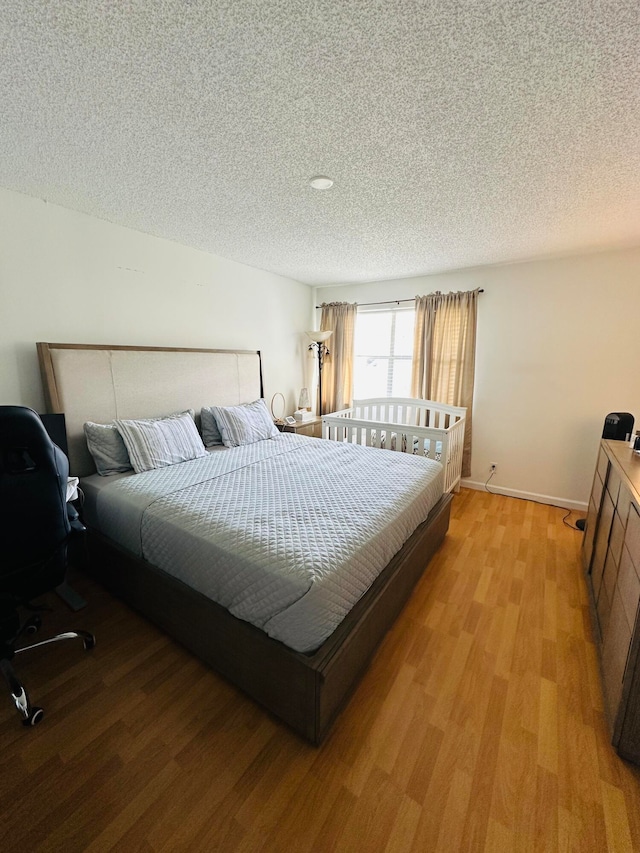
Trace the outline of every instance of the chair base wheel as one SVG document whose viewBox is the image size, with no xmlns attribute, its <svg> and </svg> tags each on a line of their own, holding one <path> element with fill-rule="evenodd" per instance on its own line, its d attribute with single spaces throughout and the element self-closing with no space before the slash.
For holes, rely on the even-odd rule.
<svg viewBox="0 0 640 853">
<path fill-rule="evenodd" d="M 29 636 L 34 634 L 38 632 L 42 625 L 42 621 L 39 616 L 35 615 L 29 620 L 24 629 L 24 633 Z"/>
<path fill-rule="evenodd" d="M 85 650 L 93 649 L 96 643 L 94 635 L 85 631 L 67 631 L 36 643 L 16 649 L 13 642 L 5 648 L 0 647 L 0 673 L 6 682 L 17 710 L 22 716 L 22 724 L 27 727 L 32 727 L 40 723 L 44 715 L 43 708 L 31 705 L 27 694 L 12 666 L 12 660 L 14 656 L 34 649 L 64 640 L 81 639 Z M 21 633 L 34 633 L 40 628 L 40 618 L 35 615 L 25 626 Z"/>
<path fill-rule="evenodd" d="M 27 727 L 31 727 L 36 725 L 43 719 L 44 713 L 43 709 L 39 707 L 32 707 L 28 717 L 22 720 L 22 724 Z"/>
</svg>

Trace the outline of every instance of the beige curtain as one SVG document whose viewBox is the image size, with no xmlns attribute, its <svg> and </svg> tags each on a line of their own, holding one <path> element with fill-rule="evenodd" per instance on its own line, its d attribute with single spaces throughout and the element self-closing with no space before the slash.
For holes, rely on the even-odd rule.
<svg viewBox="0 0 640 853">
<path fill-rule="evenodd" d="M 422 297 L 416 297 L 415 308 L 416 312 L 412 377 L 412 396 L 458 406 L 463 406 L 467 408 L 462 477 L 469 477 L 471 472 L 472 424 L 472 409 L 474 382 L 478 290 L 444 294 L 438 292 Z"/>
<path fill-rule="evenodd" d="M 322 379 L 322 412 L 326 414 L 350 407 L 352 402 L 355 322 L 357 314 L 357 304 L 343 303 L 322 303 L 320 330 L 334 332 L 327 342 L 329 353 L 325 358 Z"/>
</svg>

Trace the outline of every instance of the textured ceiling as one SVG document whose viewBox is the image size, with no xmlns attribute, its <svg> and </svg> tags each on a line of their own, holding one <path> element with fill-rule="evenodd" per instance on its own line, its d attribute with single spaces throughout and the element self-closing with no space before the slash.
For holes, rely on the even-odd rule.
<svg viewBox="0 0 640 853">
<path fill-rule="evenodd" d="M 309 283 L 323 283 L 404 277 L 468 266 L 640 243 L 640 3 L 636 0 L 253 0 L 56 0 L 2 0 L 0 16 L 0 185 Z M 336 181 L 331 191 L 311 191 L 307 179 L 321 173 Z"/>
</svg>

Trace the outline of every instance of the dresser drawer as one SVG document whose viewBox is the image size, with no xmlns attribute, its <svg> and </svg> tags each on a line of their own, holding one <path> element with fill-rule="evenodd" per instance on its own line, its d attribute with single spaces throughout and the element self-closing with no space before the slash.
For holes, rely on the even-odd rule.
<svg viewBox="0 0 640 853">
<path fill-rule="evenodd" d="M 618 507 L 616 507 L 616 511 L 614 512 L 609 541 L 609 549 L 616 564 L 619 565 L 620 557 L 625 536 L 625 531 L 623 523 L 618 513 Z"/>
<path fill-rule="evenodd" d="M 592 498 L 590 502 L 586 521 L 582 546 L 582 558 L 585 571 L 589 571 L 593 552 L 594 541 L 598 520 L 599 505 L 596 507 Z"/>
<path fill-rule="evenodd" d="M 628 549 L 625 544 L 623 550 L 618 573 L 617 584 L 625 613 L 630 629 L 632 629 L 635 623 L 638 606 L 640 599 L 640 582 L 634 566 Z"/>
<path fill-rule="evenodd" d="M 609 551 L 606 559 L 600 590 L 606 590 L 607 597 L 610 602 L 612 601 L 617 580 L 618 570 L 618 565 L 613 558 L 611 551 Z"/>
<path fill-rule="evenodd" d="M 625 536 L 625 543 L 638 574 L 640 575 L 640 518 L 637 507 L 632 503 L 630 505 Z"/>
<path fill-rule="evenodd" d="M 602 492 L 604 488 L 603 482 L 598 472 L 596 471 L 592 488 L 591 498 L 597 507 L 599 508 L 601 501 L 602 496 Z"/>
<path fill-rule="evenodd" d="M 304 435 L 312 437 L 321 438 L 322 436 L 322 426 L 321 421 L 317 423 L 305 424 L 296 428 L 296 433 L 300 435 Z"/>
<path fill-rule="evenodd" d="M 631 639 L 631 631 L 624 610 L 621 597 L 617 588 L 616 588 L 610 614 L 604 635 L 602 656 L 605 693 L 607 701 L 610 719 L 615 719 L 622 694 L 623 680 Z"/>
<path fill-rule="evenodd" d="M 609 463 L 608 457 L 603 449 L 600 449 L 597 464 L 597 471 L 603 483 L 606 482 Z"/>
<path fill-rule="evenodd" d="M 622 522 L 624 528 L 626 529 L 630 510 L 632 503 L 632 497 L 627 487 L 622 483 L 620 487 L 616 509 Z"/>
<path fill-rule="evenodd" d="M 597 579 L 598 584 L 603 571 L 607 555 L 610 535 L 614 512 L 614 506 L 607 491 L 605 491 L 603 498 L 599 521 L 597 528 L 594 551 L 591 567 L 592 576 Z"/>
<path fill-rule="evenodd" d="M 612 501 L 615 506 L 617 503 L 621 481 L 620 475 L 612 465 L 609 469 L 606 486 Z"/>
<path fill-rule="evenodd" d="M 596 608 L 598 625 L 601 641 L 602 643 L 607 632 L 611 609 L 611 601 L 607 593 L 605 585 L 601 584 Z"/>
</svg>

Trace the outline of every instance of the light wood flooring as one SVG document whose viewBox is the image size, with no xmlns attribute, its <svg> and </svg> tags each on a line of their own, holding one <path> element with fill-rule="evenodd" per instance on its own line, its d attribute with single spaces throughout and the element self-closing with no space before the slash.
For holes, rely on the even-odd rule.
<svg viewBox="0 0 640 853">
<path fill-rule="evenodd" d="M 74 615 L 62 604 L 45 621 L 43 636 L 61 626 L 90 628 L 97 636 L 97 648 L 87 654 L 74 642 L 21 656 L 16 663 L 36 703 L 45 706 L 45 720 L 33 730 L 24 729 L 8 700 L 0 702 L 0 850 L 5 851 L 348 851 L 640 851 L 640 771 L 618 758 L 609 745 L 583 575 L 579 563 L 580 534 L 562 525 L 563 510 L 465 489 L 454 500 L 450 532 L 325 744 L 319 750 L 306 744 L 151 625 L 82 576 L 72 584 L 89 599 L 89 607 Z"/>
</svg>

